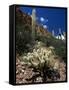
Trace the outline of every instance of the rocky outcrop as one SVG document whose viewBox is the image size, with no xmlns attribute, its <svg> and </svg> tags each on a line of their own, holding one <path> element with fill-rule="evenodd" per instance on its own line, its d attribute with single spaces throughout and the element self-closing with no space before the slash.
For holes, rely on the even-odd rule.
<svg viewBox="0 0 69 90">
<path fill-rule="evenodd" d="M 44 44 L 41 42 L 37 42 L 35 45 L 35 47 L 32 52 L 29 52 L 16 59 L 16 83 L 35 83 L 48 82 L 55 81 L 53 82 L 58 81 L 65 81 L 66 79 L 66 73 L 65 75 L 66 71 L 65 67 L 66 69 L 66 64 L 56 55 L 54 51 L 54 47 L 50 46 L 51 47 L 44 47 Z"/>
<path fill-rule="evenodd" d="M 16 25 L 28 26 L 31 27 L 31 31 L 32 29 L 32 17 L 26 13 L 22 11 L 18 8 L 16 8 Z M 36 23 L 36 28 L 35 26 L 37 34 L 42 35 L 46 35 L 44 36 L 48 35 L 51 35 L 50 31 L 49 33 L 48 30 L 43 28 L 44 27 Z"/>
</svg>

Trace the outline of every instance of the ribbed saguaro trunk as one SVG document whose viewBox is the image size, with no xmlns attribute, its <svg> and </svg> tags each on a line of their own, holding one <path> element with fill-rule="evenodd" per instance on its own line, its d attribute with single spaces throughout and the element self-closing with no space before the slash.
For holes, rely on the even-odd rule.
<svg viewBox="0 0 69 90">
<path fill-rule="evenodd" d="M 36 23 L 36 10 L 34 8 L 32 11 L 32 40 L 35 41 L 35 33 L 36 25 L 35 27 Z"/>
</svg>

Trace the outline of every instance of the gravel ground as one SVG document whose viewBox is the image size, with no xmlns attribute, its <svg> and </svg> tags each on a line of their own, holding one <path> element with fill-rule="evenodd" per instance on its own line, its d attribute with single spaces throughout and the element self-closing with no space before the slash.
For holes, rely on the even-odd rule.
<svg viewBox="0 0 69 90">
<path fill-rule="evenodd" d="M 43 82 L 42 79 L 42 77 L 38 76 L 34 82 L 32 81 L 34 80 L 27 80 L 31 78 L 32 78 L 33 74 L 34 75 L 38 73 L 33 72 L 33 68 L 29 68 L 24 62 L 17 58 L 16 61 L 16 82 L 17 84 L 21 84 L 24 83 L 22 84 L 29 83 L 39 83 Z M 56 80 L 53 81 L 64 81 L 66 80 L 66 71 L 65 67 L 66 67 L 65 63 L 63 62 L 58 61 L 57 63 L 59 63 L 59 70 L 60 78 L 59 78 Z M 46 82 L 50 81 L 51 83 L 52 81 L 50 78 L 49 78 L 48 77 Z"/>
</svg>

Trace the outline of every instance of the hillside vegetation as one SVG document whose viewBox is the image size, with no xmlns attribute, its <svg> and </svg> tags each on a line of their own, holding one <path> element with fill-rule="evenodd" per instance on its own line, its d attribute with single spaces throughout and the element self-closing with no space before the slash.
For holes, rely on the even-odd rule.
<svg viewBox="0 0 69 90">
<path fill-rule="evenodd" d="M 22 12 L 18 9 L 16 11 L 16 82 L 19 83 L 37 83 L 42 82 L 61 81 L 65 81 L 66 79 L 66 73 L 65 75 L 66 71 L 66 43 L 61 40 L 59 40 L 53 37 L 49 31 L 48 33 L 48 30 L 43 28 L 42 26 L 38 26 L 37 23 L 36 26 L 36 30 L 34 34 L 33 32 L 34 35 L 35 34 L 35 38 L 33 41 L 32 37 L 31 33 L 32 33 L 32 29 L 31 23 L 32 20 L 30 16 Z M 37 26 L 39 27 L 38 29 Z"/>
</svg>

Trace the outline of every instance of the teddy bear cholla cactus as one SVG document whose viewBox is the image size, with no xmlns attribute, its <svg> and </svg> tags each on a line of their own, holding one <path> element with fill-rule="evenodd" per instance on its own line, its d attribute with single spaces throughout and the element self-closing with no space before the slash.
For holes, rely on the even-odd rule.
<svg viewBox="0 0 69 90">
<path fill-rule="evenodd" d="M 39 68 L 41 68 L 43 64 L 46 63 L 47 66 L 53 69 L 58 69 L 59 65 L 56 61 L 57 60 L 53 57 L 56 57 L 55 53 L 53 53 L 54 51 L 54 47 L 50 46 L 51 47 L 47 47 L 41 46 L 39 45 L 39 46 L 36 50 L 36 48 L 32 50 L 34 51 L 32 53 L 28 52 L 27 55 L 22 57 L 22 60 L 26 62 L 26 64 L 27 64 L 34 67 Z M 38 43 L 40 44 L 42 43 Z M 41 67 L 39 67 L 40 65 Z M 38 45 L 37 45 L 37 46 L 38 46 Z"/>
</svg>

